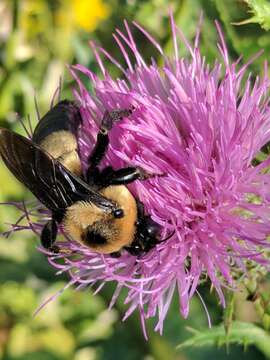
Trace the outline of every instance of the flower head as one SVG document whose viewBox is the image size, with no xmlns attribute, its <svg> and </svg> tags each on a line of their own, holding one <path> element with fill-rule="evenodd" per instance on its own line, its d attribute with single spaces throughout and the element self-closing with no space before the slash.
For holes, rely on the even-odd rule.
<svg viewBox="0 0 270 360">
<path fill-rule="evenodd" d="M 164 58 L 164 65 L 160 68 L 154 61 L 147 65 L 136 45 L 129 26 L 125 21 L 126 34 L 117 30 L 114 38 L 127 64 L 125 69 L 103 49 L 91 44 L 103 76 L 99 77 L 88 69 L 80 65 L 72 66 L 71 71 L 78 83 L 78 89 L 73 92 L 80 106 L 83 122 L 79 138 L 82 165 L 86 168 L 86 160 L 93 147 L 99 124 L 105 110 L 135 106 L 135 110 L 130 117 L 116 124 L 110 134 L 110 147 L 102 166 L 111 165 L 115 168 L 126 166 L 139 166 L 150 173 L 163 174 L 144 181 L 137 181 L 128 186 L 132 193 L 144 203 L 147 212 L 162 228 L 163 239 L 174 231 L 172 236 L 141 257 L 132 256 L 124 250 L 120 258 L 95 253 L 73 241 L 59 242 L 59 246 L 77 253 L 75 257 L 69 253 L 56 255 L 48 254 L 49 262 L 61 271 L 70 272 L 71 280 L 79 289 L 98 284 L 97 293 L 107 281 L 117 283 L 111 306 L 115 302 L 122 288 L 128 288 L 126 319 L 134 310 L 139 309 L 143 325 L 145 319 L 158 316 L 156 330 L 162 331 L 163 325 L 174 291 L 178 293 L 182 317 L 188 317 L 190 299 L 195 293 L 202 276 L 208 276 L 224 307 L 223 286 L 234 286 L 234 269 L 245 271 L 246 259 L 268 266 L 269 262 L 263 252 L 269 248 L 267 237 L 270 232 L 270 175 L 265 171 L 270 164 L 268 159 L 256 166 L 252 162 L 256 154 L 270 139 L 270 109 L 267 96 L 270 82 L 266 75 L 253 81 L 250 75 L 244 80 L 248 65 L 240 67 L 238 63 L 230 63 L 224 39 L 217 23 L 217 29 L 220 39 L 219 50 L 223 59 L 222 63 L 216 62 L 213 67 L 207 65 L 199 50 L 199 30 L 193 45 L 189 44 L 172 19 L 172 33 L 175 50 L 173 58 L 165 56 L 160 46 L 144 29 L 134 23 Z M 107 71 L 101 53 L 123 71 L 123 79 L 113 79 Z M 179 38 L 184 41 L 190 53 L 190 58 L 180 58 L 177 49 Z M 90 94 L 79 79 L 78 72 L 87 76 L 94 92 Z M 134 66 L 126 48 L 132 52 L 136 61 Z M 34 228 L 40 231 L 39 224 L 30 223 Z"/>
<path fill-rule="evenodd" d="M 93 31 L 97 27 L 98 23 L 107 18 L 110 11 L 109 6 L 105 4 L 102 0 L 91 0 L 91 2 L 87 0 L 74 0 L 70 2 L 60 1 L 61 6 L 59 8 L 56 14 L 56 18 L 58 23 L 66 28 L 71 26 L 75 26 L 86 31 Z"/>
</svg>

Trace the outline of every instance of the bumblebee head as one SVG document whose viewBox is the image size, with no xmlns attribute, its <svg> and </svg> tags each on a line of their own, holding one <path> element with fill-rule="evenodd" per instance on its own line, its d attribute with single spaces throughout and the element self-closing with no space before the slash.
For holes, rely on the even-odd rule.
<svg viewBox="0 0 270 360">
<path fill-rule="evenodd" d="M 126 248 L 130 254 L 135 256 L 139 256 L 149 251 L 153 248 L 160 242 L 160 238 L 161 226 L 152 220 L 150 216 L 142 216 L 137 222 L 137 227 L 136 234 L 134 240 L 129 247 Z"/>
<path fill-rule="evenodd" d="M 152 220 L 150 216 L 145 216 L 138 228 L 139 232 L 139 234 L 138 235 L 142 237 L 151 239 L 155 239 L 158 241 L 160 236 L 161 226 L 154 221 Z"/>
<path fill-rule="evenodd" d="M 98 253 L 110 254 L 118 251 L 132 243 L 136 230 L 137 211 L 136 202 L 134 198 L 125 186 L 110 186 L 101 191 L 102 195 L 115 202 L 117 206 L 117 210 L 111 213 L 106 212 L 92 203 L 81 201 L 77 202 L 67 209 L 63 222 L 64 228 L 67 234 L 77 241 L 88 247 L 92 250 Z"/>
<path fill-rule="evenodd" d="M 104 218 L 98 221 L 97 221 L 90 225 L 82 232 L 81 236 L 81 240 L 83 244 L 90 248 L 94 251 L 100 253 L 111 253 L 119 250 L 123 245 L 121 241 L 121 226 L 119 226 L 119 222 L 115 219 L 109 218 Z"/>
</svg>

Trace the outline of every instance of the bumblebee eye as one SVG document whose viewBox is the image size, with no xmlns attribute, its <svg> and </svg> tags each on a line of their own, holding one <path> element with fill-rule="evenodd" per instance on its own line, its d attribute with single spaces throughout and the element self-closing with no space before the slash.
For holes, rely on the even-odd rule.
<svg viewBox="0 0 270 360">
<path fill-rule="evenodd" d="M 113 211 L 113 216 L 116 218 L 120 218 L 124 217 L 124 211 L 120 208 Z"/>
<path fill-rule="evenodd" d="M 160 226 L 156 223 L 153 221 L 151 220 L 146 223 L 146 231 L 148 235 L 148 236 L 153 237 L 157 237 L 159 235 L 160 231 Z"/>
<path fill-rule="evenodd" d="M 137 256 L 141 254 L 142 254 L 143 250 L 139 245 L 132 245 L 132 246 L 127 248 L 129 253 L 133 256 Z"/>
</svg>

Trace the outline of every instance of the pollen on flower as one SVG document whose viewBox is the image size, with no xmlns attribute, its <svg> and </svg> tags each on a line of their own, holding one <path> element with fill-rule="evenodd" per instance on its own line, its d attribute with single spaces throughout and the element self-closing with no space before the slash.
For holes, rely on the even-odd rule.
<svg viewBox="0 0 270 360">
<path fill-rule="evenodd" d="M 270 139 L 270 108 L 267 96 L 270 84 L 265 66 L 265 75 L 253 82 L 250 75 L 245 81 L 248 64 L 241 66 L 236 62 L 231 64 L 220 26 L 216 24 L 220 42 L 218 47 L 224 62 L 211 66 L 206 63 L 199 50 L 199 29 L 193 45 L 189 43 L 171 18 L 174 53 L 170 58 L 164 55 L 162 48 L 142 27 L 134 23 L 164 58 L 164 64 L 161 68 L 154 62 L 147 64 L 138 49 L 129 26 L 125 21 L 125 33 L 117 30 L 113 36 L 126 63 L 125 68 L 103 49 L 92 43 L 92 48 L 103 75 L 99 76 L 81 65 L 71 66 L 71 72 L 77 81 L 78 89 L 74 90 L 74 96 L 79 104 L 83 122 L 79 135 L 79 142 L 82 164 L 86 169 L 86 161 L 95 141 L 97 130 L 105 110 L 136 107 L 130 117 L 116 124 L 110 134 L 110 148 L 102 166 L 110 165 L 116 168 L 127 166 L 138 166 L 150 173 L 165 174 L 142 181 L 138 181 L 128 186 L 132 193 L 144 203 L 147 212 L 162 228 L 162 238 L 174 233 L 167 241 L 162 242 L 142 257 L 133 256 L 125 251 L 117 258 L 92 252 L 86 247 L 69 239 L 59 242 L 59 246 L 71 252 L 54 255 L 41 249 L 48 257 L 49 262 L 61 272 L 69 272 L 72 283 L 79 289 L 95 285 L 98 293 L 106 282 L 114 281 L 117 285 L 111 303 L 112 307 L 123 287 L 128 289 L 128 294 L 125 302 L 128 306 L 125 319 L 138 308 L 145 333 L 144 320 L 157 315 L 156 330 L 162 332 L 164 320 L 168 311 L 173 294 L 177 291 L 182 317 L 188 317 L 190 300 L 196 292 L 201 279 L 207 275 L 219 298 L 221 305 L 226 306 L 222 286 L 236 286 L 233 275 L 235 269 L 245 270 L 247 260 L 269 267 L 269 262 L 264 255 L 270 244 L 267 238 L 270 232 L 270 175 L 266 170 L 270 164 L 269 158 L 254 166 L 252 162 L 258 152 Z M 102 55 L 122 70 L 123 78 L 114 80 L 107 71 Z M 188 58 L 179 57 L 177 46 L 179 38 L 184 41 L 190 53 Z M 78 72 L 85 74 L 95 92 L 90 94 L 79 79 Z M 40 227 L 35 223 L 30 225 L 40 233 Z M 134 56 L 135 65 L 129 55 L 130 49 Z"/>
</svg>

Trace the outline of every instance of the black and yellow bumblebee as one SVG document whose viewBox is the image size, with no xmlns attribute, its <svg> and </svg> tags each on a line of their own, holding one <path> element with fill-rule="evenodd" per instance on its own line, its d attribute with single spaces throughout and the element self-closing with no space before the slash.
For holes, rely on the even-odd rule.
<svg viewBox="0 0 270 360">
<path fill-rule="evenodd" d="M 115 122 L 132 114 L 134 108 L 105 111 L 97 137 L 96 142 L 88 159 L 88 170 L 83 173 L 78 150 L 77 136 L 82 120 L 79 108 L 74 101 L 63 100 L 50 109 L 40 120 L 35 129 L 31 140 L 4 128 L 0 128 L 0 154 L 4 162 L 13 175 L 29 189 L 43 205 L 51 211 L 52 217 L 45 225 L 41 233 L 41 244 L 47 249 L 54 252 L 62 251 L 55 243 L 59 224 L 63 226 L 64 232 L 74 240 L 79 242 L 88 247 L 95 252 L 120 256 L 123 248 L 136 257 L 149 251 L 160 242 L 160 226 L 145 213 L 143 204 L 133 196 L 125 185 L 137 180 L 147 179 L 150 175 L 138 167 L 127 167 L 115 170 L 110 165 L 102 170 L 98 167 L 106 152 L 109 144 L 109 132 Z"/>
</svg>

